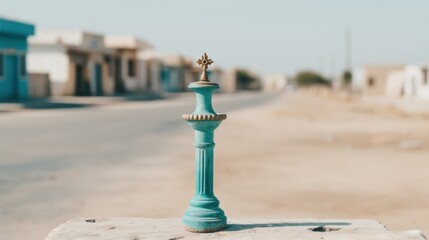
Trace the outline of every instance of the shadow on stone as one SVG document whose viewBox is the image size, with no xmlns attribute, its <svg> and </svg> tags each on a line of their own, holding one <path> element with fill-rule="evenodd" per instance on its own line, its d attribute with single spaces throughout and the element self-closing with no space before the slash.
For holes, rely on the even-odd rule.
<svg viewBox="0 0 429 240">
<path fill-rule="evenodd" d="M 284 222 L 282 223 L 275 223 L 253 224 L 228 224 L 225 230 L 223 231 L 238 231 L 251 229 L 260 228 L 285 227 L 314 227 L 319 228 L 325 226 L 344 226 L 351 225 L 351 223 L 347 222 L 304 222 L 294 223 L 288 222 Z"/>
</svg>

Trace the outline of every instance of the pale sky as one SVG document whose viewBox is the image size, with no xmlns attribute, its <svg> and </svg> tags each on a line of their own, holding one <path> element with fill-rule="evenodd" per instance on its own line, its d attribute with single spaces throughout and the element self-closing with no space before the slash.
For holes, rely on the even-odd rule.
<svg viewBox="0 0 429 240">
<path fill-rule="evenodd" d="M 185 0 L 168 1 L 164 0 L 151 1 L 135 0 L 74 0 L 70 1 L 56 0 L 0 0 L 0 14 L 34 23 L 38 28 L 49 29 L 82 29 L 94 31 L 104 34 L 118 34 L 135 35 L 150 42 L 158 51 L 166 53 L 179 53 L 195 58 L 206 51 L 218 66 L 226 68 L 236 66 L 249 67 L 262 74 L 292 74 L 303 69 L 314 69 L 329 75 L 342 71 L 345 65 L 345 29 L 348 24 L 352 30 L 353 68 L 365 64 L 421 63 L 429 60 L 429 0 L 277 0 L 243 1 L 233 0 L 217 0 L 207 1 Z"/>
</svg>

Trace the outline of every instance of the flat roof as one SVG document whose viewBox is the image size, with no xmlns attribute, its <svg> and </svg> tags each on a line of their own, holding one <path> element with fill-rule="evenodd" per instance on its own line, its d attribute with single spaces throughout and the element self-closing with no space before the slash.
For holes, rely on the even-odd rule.
<svg viewBox="0 0 429 240">
<path fill-rule="evenodd" d="M 110 48 L 123 49 L 149 49 L 153 47 L 149 44 L 149 43 L 134 36 L 128 35 L 118 36 L 106 35 L 104 39 L 105 45 Z"/>
<path fill-rule="evenodd" d="M 7 34 L 16 35 L 26 37 L 30 35 L 33 35 L 35 31 L 35 26 L 32 24 L 27 23 L 15 20 L 13 20 L 9 18 L 0 17 L 0 33 Z"/>
</svg>

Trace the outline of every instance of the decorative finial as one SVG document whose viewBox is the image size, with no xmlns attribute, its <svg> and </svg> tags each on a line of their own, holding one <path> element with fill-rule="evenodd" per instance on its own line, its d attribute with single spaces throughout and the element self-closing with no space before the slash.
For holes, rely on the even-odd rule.
<svg viewBox="0 0 429 240">
<path fill-rule="evenodd" d="M 200 60 L 199 58 L 196 63 L 200 65 L 201 65 L 203 71 L 202 72 L 201 76 L 200 81 L 203 81 L 208 82 L 209 81 L 206 70 L 209 68 L 207 67 L 213 63 L 213 61 L 211 59 L 210 60 L 205 52 Z"/>
</svg>

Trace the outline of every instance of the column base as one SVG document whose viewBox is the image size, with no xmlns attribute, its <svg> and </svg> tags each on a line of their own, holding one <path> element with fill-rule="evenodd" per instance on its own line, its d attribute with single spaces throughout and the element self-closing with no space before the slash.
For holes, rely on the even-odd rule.
<svg viewBox="0 0 429 240">
<path fill-rule="evenodd" d="M 183 216 L 182 220 L 185 225 L 185 229 L 190 232 L 201 233 L 210 233 L 219 231 L 225 228 L 227 220 L 225 216 L 223 219 L 192 219 L 184 217 Z"/>
<path fill-rule="evenodd" d="M 190 206 L 183 217 L 182 221 L 185 225 L 185 229 L 190 232 L 205 233 L 215 232 L 224 229 L 226 226 L 227 219 L 225 215 L 223 210 L 219 208 L 219 202 L 215 196 L 195 196 L 191 201 Z"/>
</svg>

